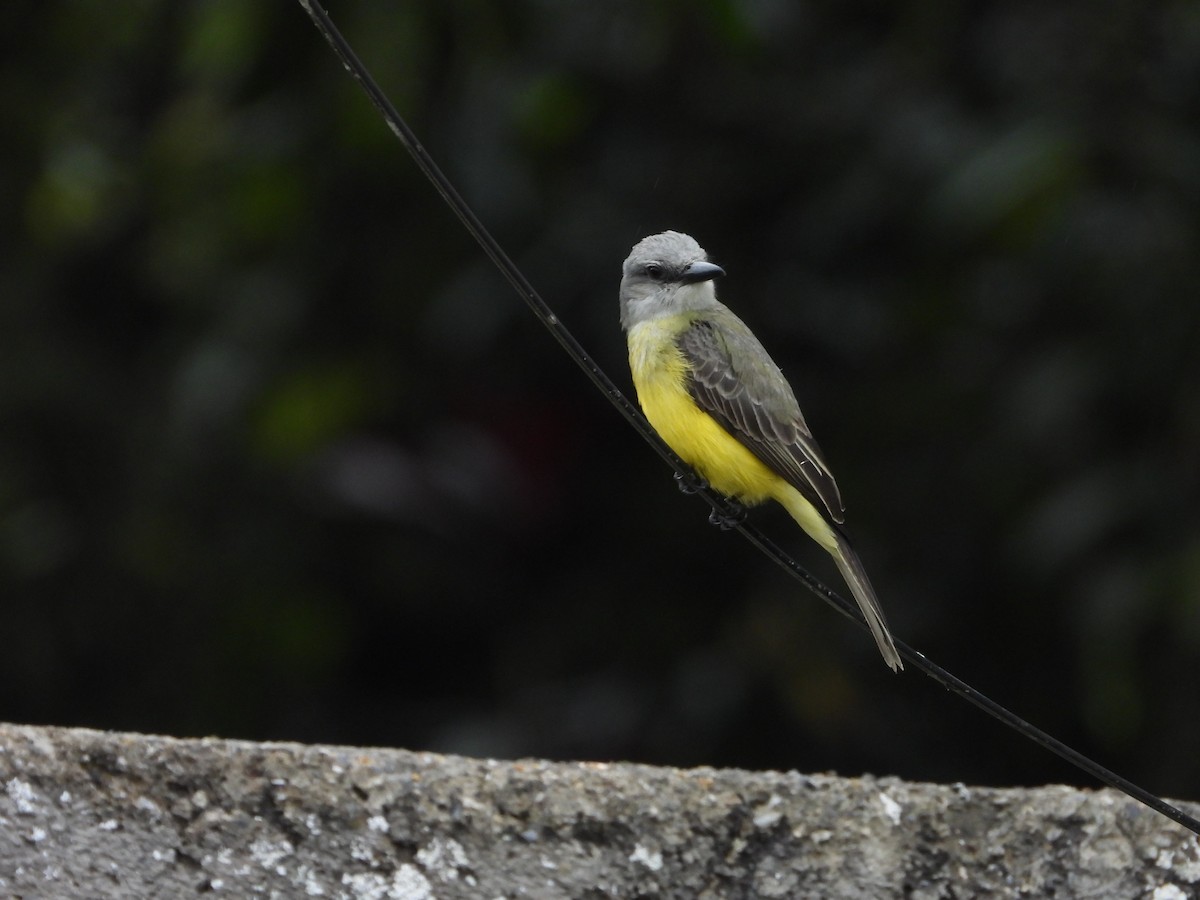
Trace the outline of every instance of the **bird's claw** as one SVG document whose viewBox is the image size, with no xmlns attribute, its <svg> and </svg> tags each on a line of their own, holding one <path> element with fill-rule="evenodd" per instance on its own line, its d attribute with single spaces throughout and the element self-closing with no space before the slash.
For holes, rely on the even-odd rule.
<svg viewBox="0 0 1200 900">
<path fill-rule="evenodd" d="M 709 516 L 709 522 L 724 531 L 734 529 L 743 523 L 747 515 L 746 507 L 732 498 L 725 498 L 724 504 L 721 508 L 713 507 Z M 674 476 L 677 486 L 682 493 L 689 495 L 700 493 L 710 488 L 708 482 L 698 474 L 692 471 L 685 472 L 676 472 Z"/>
<path fill-rule="evenodd" d="M 714 525 L 724 532 L 738 527 L 744 522 L 747 516 L 747 508 L 735 500 L 727 499 L 725 509 L 715 507 L 710 511 L 709 520 L 710 524 Z"/>
<path fill-rule="evenodd" d="M 697 474 L 693 472 L 684 473 L 676 472 L 674 476 L 677 486 L 681 492 L 686 495 L 690 495 L 698 493 L 708 488 L 707 482 Z"/>
</svg>

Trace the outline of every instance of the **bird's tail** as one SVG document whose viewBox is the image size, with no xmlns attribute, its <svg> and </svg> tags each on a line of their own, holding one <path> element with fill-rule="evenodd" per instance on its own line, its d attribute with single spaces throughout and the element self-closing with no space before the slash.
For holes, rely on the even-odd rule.
<svg viewBox="0 0 1200 900">
<path fill-rule="evenodd" d="M 810 537 L 814 539 L 831 554 L 851 591 L 874 637 L 885 662 L 895 671 L 900 671 L 903 666 L 890 634 L 884 615 L 862 564 L 846 537 L 833 525 L 796 489 L 789 485 L 774 496 Z"/>
<path fill-rule="evenodd" d="M 836 547 L 830 551 L 842 575 L 850 589 L 867 623 L 885 661 L 894 671 L 900 671 L 904 667 L 892 639 L 884 614 L 860 560 L 847 540 L 839 534 Z"/>
</svg>

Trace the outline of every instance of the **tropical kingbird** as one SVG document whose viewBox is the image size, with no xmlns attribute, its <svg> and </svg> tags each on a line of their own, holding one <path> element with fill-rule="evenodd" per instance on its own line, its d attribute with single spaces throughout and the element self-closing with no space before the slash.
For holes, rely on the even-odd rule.
<svg viewBox="0 0 1200 900">
<path fill-rule="evenodd" d="M 790 385 L 751 330 L 716 297 L 713 279 L 724 274 L 690 235 L 669 231 L 640 240 L 624 263 L 620 294 L 621 323 L 627 334 L 632 377 L 643 413 L 664 441 L 715 490 L 743 504 L 752 506 L 772 499 L 780 503 L 808 535 L 831 554 L 857 602 L 887 664 L 896 672 L 903 667 L 874 591 L 860 561 L 839 526 L 844 522 L 844 508 L 838 487 L 804 419 Z"/>
</svg>

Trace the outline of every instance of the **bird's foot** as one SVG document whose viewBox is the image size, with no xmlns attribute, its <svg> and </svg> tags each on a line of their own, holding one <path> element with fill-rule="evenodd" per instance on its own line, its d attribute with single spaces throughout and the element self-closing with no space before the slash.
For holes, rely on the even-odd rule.
<svg viewBox="0 0 1200 900">
<path fill-rule="evenodd" d="M 686 473 L 676 472 L 674 476 L 678 488 L 683 494 L 690 495 L 698 493 L 708 488 L 708 484 L 704 479 L 694 472 L 690 471 Z"/>
<path fill-rule="evenodd" d="M 724 531 L 736 528 L 742 524 L 747 518 L 747 508 L 736 500 L 727 497 L 724 509 L 712 508 L 709 517 L 709 522 Z"/>
</svg>

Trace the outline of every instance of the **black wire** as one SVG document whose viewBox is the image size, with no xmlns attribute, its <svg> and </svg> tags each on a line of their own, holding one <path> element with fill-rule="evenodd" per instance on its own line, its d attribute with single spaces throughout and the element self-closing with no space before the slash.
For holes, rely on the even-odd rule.
<svg viewBox="0 0 1200 900">
<path fill-rule="evenodd" d="M 640 412 L 574 338 L 474 214 L 413 133 L 316 0 L 299 0 L 316 26 L 420 168 L 498 269 L 584 372 L 635 429 L 683 479 L 694 482 L 696 476 L 660 438 Z M 1200 820 L 1097 763 L 1003 707 L 902 642 L 896 641 L 896 649 L 907 662 L 1015 731 L 1042 746 L 1099 780 L 1200 835 Z M 743 521 L 734 525 L 746 538 L 803 585 L 864 630 L 870 630 L 855 605 L 825 586 L 754 526 Z M 694 491 L 704 498 L 719 517 L 734 522 L 737 513 L 722 496 L 701 484 Z"/>
<path fill-rule="evenodd" d="M 955 693 L 1022 735 L 1049 750 L 1104 783 L 1120 791 L 1200 835 L 1200 820 L 1093 760 L 1038 728 L 931 661 L 923 654 L 898 640 L 894 640 L 895 646 L 902 657 L 947 689 Z M 756 529 L 744 524 L 739 527 L 748 539 L 795 578 L 864 630 L 870 629 L 853 604 L 838 595 L 801 567 L 768 538 Z"/>
</svg>

